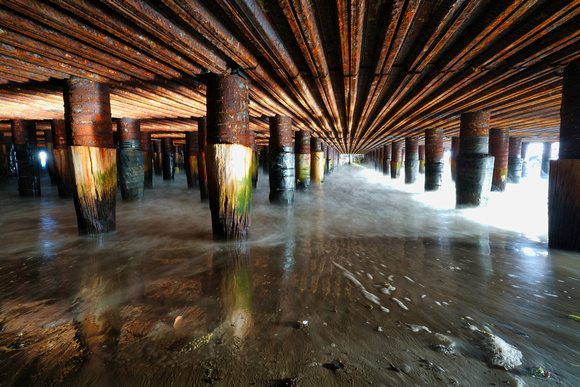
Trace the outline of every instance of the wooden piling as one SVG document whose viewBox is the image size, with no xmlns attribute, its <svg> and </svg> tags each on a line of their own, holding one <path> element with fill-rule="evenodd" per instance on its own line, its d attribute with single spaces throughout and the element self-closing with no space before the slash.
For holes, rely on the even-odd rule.
<svg viewBox="0 0 580 387">
<path fill-rule="evenodd" d="M 259 162 L 259 155 L 257 147 L 255 138 L 256 134 L 253 130 L 249 130 L 249 143 L 252 150 L 252 164 L 251 168 L 252 180 L 252 187 L 255 188 L 257 187 L 258 178 Z"/>
<path fill-rule="evenodd" d="M 419 168 L 419 160 L 418 145 L 419 139 L 416 137 L 405 137 L 405 184 L 412 184 L 416 182 Z"/>
<path fill-rule="evenodd" d="M 311 137 L 311 170 L 310 175 L 311 183 L 318 184 L 322 184 L 324 180 L 324 169 L 325 163 L 324 154 L 322 146 L 322 142 L 321 138 L 317 137 Z"/>
<path fill-rule="evenodd" d="M 311 141 L 310 132 L 303 130 L 301 130 L 295 133 L 295 166 L 296 188 L 299 190 L 308 190 L 310 186 L 311 162 Z"/>
<path fill-rule="evenodd" d="M 435 129 L 425 129 L 425 183 L 424 185 L 425 191 L 437 191 L 440 189 L 442 182 L 442 177 L 444 166 L 444 158 L 443 135 L 442 129 L 433 128 Z"/>
<path fill-rule="evenodd" d="M 391 145 L 392 145 L 391 173 L 391 179 L 399 179 L 401 170 L 403 153 L 402 155 L 403 147 L 403 142 L 397 142 L 393 141 Z"/>
<path fill-rule="evenodd" d="M 41 193 L 40 180 L 40 161 L 38 155 L 36 132 L 36 122 L 18 119 L 11 121 L 11 128 L 13 141 L 16 157 L 17 166 L 18 186 L 19 196 L 24 197 L 40 197 Z"/>
<path fill-rule="evenodd" d="M 74 198 L 75 187 L 73 169 L 70 156 L 66 131 L 65 121 L 60 119 L 51 120 L 51 124 L 53 139 L 53 152 L 55 164 L 57 189 L 60 198 Z"/>
<path fill-rule="evenodd" d="M 269 200 L 271 204 L 288 205 L 292 205 L 294 201 L 295 181 L 295 163 L 292 145 L 292 125 L 291 118 L 278 115 L 270 118 L 269 157 L 269 175 L 270 189 Z"/>
<path fill-rule="evenodd" d="M 154 174 L 160 177 L 163 173 L 162 158 L 163 148 L 161 140 L 154 140 L 152 141 L 153 145 L 154 155 L 153 161 L 154 169 Z"/>
<path fill-rule="evenodd" d="M 153 150 L 151 136 L 151 132 L 141 132 L 140 137 L 141 149 L 143 153 L 144 161 L 144 188 L 153 188 Z"/>
<path fill-rule="evenodd" d="M 130 118 L 122 118 L 117 121 L 117 132 L 119 135 L 119 170 L 122 199 L 126 201 L 133 201 L 143 199 L 144 187 L 144 155 L 141 149 L 141 139 L 140 124 L 139 120 Z"/>
<path fill-rule="evenodd" d="M 116 230 L 116 208 L 117 174 L 116 153 L 113 141 L 109 91 L 105 85 L 90 80 L 73 77 L 66 81 L 64 95 L 65 121 L 74 176 L 75 182 L 75 193 L 74 198 L 79 234 L 84 235 L 93 235 L 110 232 Z"/>
<path fill-rule="evenodd" d="M 384 153 L 383 162 L 383 175 L 387 176 L 390 175 L 391 168 L 392 148 L 391 144 L 388 144 L 383 146 L 383 155 Z"/>
<path fill-rule="evenodd" d="M 170 138 L 162 138 L 162 160 L 163 176 L 163 180 L 173 180 L 175 172 L 175 152 L 173 144 L 173 140 Z"/>
<path fill-rule="evenodd" d="M 505 128 L 491 128 L 489 131 L 489 154 L 495 157 L 494 164 L 494 168 L 492 176 L 492 184 L 491 191 L 504 192 L 506 187 L 508 167 L 509 145 L 509 129 Z"/>
<path fill-rule="evenodd" d="M 450 163 L 451 175 L 453 181 L 455 182 L 457 173 L 456 172 L 456 161 L 459 150 L 459 142 L 460 138 L 457 136 L 451 137 Z"/>
<path fill-rule="evenodd" d="M 205 117 L 199 117 L 198 120 L 198 172 L 199 178 L 200 198 L 201 202 L 206 202 L 208 199 L 208 183 L 207 166 L 206 159 L 207 137 L 207 121 Z"/>
<path fill-rule="evenodd" d="M 199 147 L 198 142 L 198 132 L 189 131 L 185 133 L 185 144 L 184 151 L 186 176 L 187 180 L 188 188 L 192 189 L 197 187 L 199 183 L 198 160 L 198 151 Z"/>
<path fill-rule="evenodd" d="M 419 174 L 425 174 L 425 145 L 419 145 L 418 148 L 419 163 L 419 167 L 418 170 Z"/>
<path fill-rule="evenodd" d="M 248 81 L 237 74 L 225 75 L 210 74 L 208 78 L 207 87 L 207 177 L 210 209 L 212 216 L 213 235 L 217 239 L 236 240 L 249 237 L 252 190 L 251 179 L 252 150 L 248 145 L 249 118 L 248 107 L 249 100 Z"/>
<path fill-rule="evenodd" d="M 519 184 L 521 179 L 522 171 L 522 161 L 521 157 L 522 147 L 522 138 L 510 136 L 509 141 L 508 172 L 507 179 L 508 183 Z"/>
</svg>

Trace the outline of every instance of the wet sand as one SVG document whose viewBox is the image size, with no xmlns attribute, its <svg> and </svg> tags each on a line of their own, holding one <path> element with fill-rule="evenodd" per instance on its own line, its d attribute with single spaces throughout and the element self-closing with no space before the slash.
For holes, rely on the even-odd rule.
<svg viewBox="0 0 580 387">
<path fill-rule="evenodd" d="M 567 316 L 580 314 L 580 254 L 548 250 L 545 234 L 516 232 L 470 221 L 468 212 L 423 204 L 437 197 L 420 194 L 420 186 L 404 187 L 357 166 L 341 166 L 320 188 L 296 195 L 294 209 L 269 206 L 267 175 L 261 175 L 253 199 L 251 239 L 244 243 L 216 243 L 212 241 L 209 207 L 199 202 L 199 191 L 188 190 L 184 173 L 177 173 L 175 182 L 165 182 L 156 176 L 153 190 L 146 190 L 144 202 L 117 204 L 117 233 L 97 238 L 78 237 L 72 201 L 60 200 L 45 176 L 41 200 L 19 199 L 15 180 L 0 188 L 0 386 L 179 386 L 188 385 L 247 386 L 307 386 L 378 385 L 391 386 L 580 385 L 580 322 Z M 485 332 L 489 332 L 522 352 L 521 364 L 508 371 L 491 363 Z M 545 213 L 545 202 L 532 207 Z"/>
</svg>

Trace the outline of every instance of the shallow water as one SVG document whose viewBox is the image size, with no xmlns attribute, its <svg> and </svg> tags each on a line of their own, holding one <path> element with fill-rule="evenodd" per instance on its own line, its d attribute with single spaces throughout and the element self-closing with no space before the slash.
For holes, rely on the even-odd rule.
<svg viewBox="0 0 580 387">
<path fill-rule="evenodd" d="M 198 190 L 187 190 L 184 173 L 177 173 L 175 182 L 165 182 L 155 175 L 154 187 L 140 203 L 117 202 L 117 233 L 97 238 L 78 237 L 73 202 L 60 199 L 45 177 L 41 200 L 19 199 L 15 180 L 0 187 L 0 386 L 39 385 L 207 385 L 387 385 L 552 385 L 575 386 L 580 384 L 580 322 L 567 316 L 580 314 L 580 254 L 547 250 L 545 181 L 530 179 L 502 194 L 492 193 L 488 209 L 455 211 L 452 183 L 440 193 L 422 193 L 421 181 L 410 187 L 358 166 L 342 166 L 319 188 L 297 193 L 293 209 L 269 206 L 267 175 L 261 174 L 253 199 L 251 239 L 243 244 L 212 242 L 209 206 L 200 203 Z M 509 371 L 490 365 L 481 334 L 475 328 L 493 333 L 522 352 L 522 364 Z"/>
</svg>

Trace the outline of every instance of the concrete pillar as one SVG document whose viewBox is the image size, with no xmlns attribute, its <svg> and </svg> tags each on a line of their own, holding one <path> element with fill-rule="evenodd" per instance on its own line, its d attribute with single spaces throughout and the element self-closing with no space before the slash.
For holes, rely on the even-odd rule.
<svg viewBox="0 0 580 387">
<path fill-rule="evenodd" d="M 206 147 L 209 203 L 212 216 L 212 224 L 214 237 L 219 239 L 234 240 L 243 239 L 249 237 L 252 190 L 251 179 L 252 150 L 249 146 L 249 119 L 248 106 L 249 100 L 248 81 L 236 74 L 228 75 L 213 75 L 208 76 L 207 89 L 207 149 Z"/>
<path fill-rule="evenodd" d="M 426 129 L 425 134 L 425 191 L 437 191 L 440 189 L 442 182 L 442 177 L 444 166 L 444 158 L 443 135 L 442 129 Z"/>
<path fill-rule="evenodd" d="M 269 157 L 269 163 L 270 167 L 269 172 L 270 191 L 269 198 L 270 203 L 284 205 L 292 205 L 294 201 L 295 181 L 295 163 L 292 145 L 292 125 L 291 118 L 278 115 L 270 118 Z"/>
<path fill-rule="evenodd" d="M 548 227 L 549 247 L 553 248 L 580 251 L 580 111 L 578 107 L 580 103 L 580 60 L 577 59 L 568 64 L 563 73 L 560 133 L 559 159 L 550 161 L 549 176 L 548 205 L 548 214 L 549 222 Z"/>
<path fill-rule="evenodd" d="M 405 137 L 405 184 L 411 184 L 415 183 L 417 178 L 419 166 L 419 162 L 418 145 L 419 139 L 415 137 Z"/>
<path fill-rule="evenodd" d="M 185 148 L 184 146 L 185 153 L 185 165 L 188 188 L 192 189 L 197 187 L 199 181 L 198 162 L 198 149 L 199 151 L 198 137 L 199 137 L 197 132 L 189 131 L 185 133 Z"/>
<path fill-rule="evenodd" d="M 141 149 L 143 153 L 144 161 L 144 188 L 153 188 L 153 146 L 150 132 L 141 132 L 140 137 Z"/>
<path fill-rule="evenodd" d="M 141 150 L 141 139 L 140 124 L 139 120 L 130 118 L 122 118 L 117 121 L 117 131 L 119 135 L 119 168 L 121 191 L 123 200 L 127 201 L 142 200 L 144 191 L 144 156 Z"/>
<path fill-rule="evenodd" d="M 317 137 L 311 137 L 311 183 L 319 184 L 323 183 L 324 179 L 324 166 L 325 162 L 321 139 Z"/>
<path fill-rule="evenodd" d="M 418 170 L 419 174 L 425 174 L 425 145 L 419 145 L 418 148 L 419 165 L 419 169 Z"/>
<path fill-rule="evenodd" d="M 549 177 L 549 172 L 551 155 L 551 151 L 552 143 L 548 142 L 544 142 L 543 145 L 543 151 L 542 155 L 541 166 L 540 177 L 543 179 L 548 179 Z"/>
<path fill-rule="evenodd" d="M 253 130 L 249 130 L 249 144 L 252 150 L 252 163 L 251 167 L 252 181 L 252 187 L 255 188 L 257 187 L 258 178 L 259 162 L 259 155 L 256 143 L 256 134 Z"/>
<path fill-rule="evenodd" d="M 460 138 L 457 136 L 451 138 L 450 162 L 450 164 L 452 181 L 456 181 L 456 162 L 457 156 L 459 152 L 459 143 Z"/>
<path fill-rule="evenodd" d="M 60 198 L 74 198 L 75 187 L 73 171 L 68 144 L 65 122 L 64 120 L 52 120 L 51 125 L 53 140 L 53 155 L 55 164 L 57 188 Z"/>
<path fill-rule="evenodd" d="M 53 150 L 54 149 L 53 142 L 53 137 L 51 128 L 44 131 L 44 142 L 46 157 L 46 165 L 47 169 L 50 179 L 52 185 L 56 185 L 56 181 L 57 177 L 56 173 L 56 169 Z"/>
<path fill-rule="evenodd" d="M 158 176 L 161 176 L 163 172 L 162 159 L 162 155 L 163 151 L 162 142 L 161 140 L 153 140 L 154 160 L 153 158 L 154 170 L 154 174 Z"/>
<path fill-rule="evenodd" d="M 506 187 L 508 166 L 509 144 L 509 129 L 501 128 L 491 128 L 489 131 L 489 154 L 495 157 L 493 170 L 491 191 L 504 192 Z"/>
<path fill-rule="evenodd" d="M 391 144 L 389 144 L 383 146 L 383 155 L 384 153 L 383 162 L 383 175 L 387 176 L 390 175 L 391 165 L 392 149 Z"/>
<path fill-rule="evenodd" d="M 18 183 L 19 196 L 24 197 L 40 197 L 41 193 L 40 182 L 40 161 L 38 155 L 36 132 L 36 123 L 33 121 L 27 121 L 18 119 L 11 122 L 11 126 L 13 142 L 16 155 Z"/>
<path fill-rule="evenodd" d="M 509 141 L 508 172 L 507 179 L 508 183 L 519 184 L 521 179 L 522 171 L 522 161 L 521 157 L 522 149 L 522 138 L 510 136 Z"/>
<path fill-rule="evenodd" d="M 9 165 L 8 148 L 5 144 L 4 132 L 0 131 L 0 181 L 4 181 L 8 179 L 9 173 Z"/>
<path fill-rule="evenodd" d="M 175 150 L 172 138 L 162 138 L 162 160 L 163 180 L 173 180 L 175 172 Z"/>
<path fill-rule="evenodd" d="M 207 137 L 207 121 L 206 117 L 199 117 L 198 120 L 198 170 L 199 176 L 200 198 L 201 202 L 206 202 L 208 199 L 208 185 L 207 164 L 206 159 Z"/>
<path fill-rule="evenodd" d="M 491 184 L 494 161 L 494 157 L 488 154 L 489 145 L 488 141 L 490 112 L 478 111 L 476 112 L 465 113 L 461 115 L 460 132 L 460 143 L 459 152 L 456 161 L 457 174 L 456 179 L 456 208 L 469 207 L 487 206 Z"/>
<path fill-rule="evenodd" d="M 116 231 L 116 208 L 117 174 L 116 151 L 114 147 L 109 92 L 107 86 L 93 81 L 80 78 L 72 77 L 65 83 L 64 98 L 65 121 L 70 153 L 75 183 L 74 199 L 79 233 L 83 235 L 94 235 Z"/>
<path fill-rule="evenodd" d="M 295 133 L 295 162 L 296 188 L 300 190 L 308 190 L 310 185 L 311 163 L 311 150 L 310 133 L 304 130 L 301 130 Z"/>
<path fill-rule="evenodd" d="M 391 173 L 391 179 L 400 179 L 400 174 L 402 163 L 402 157 L 403 142 L 394 142 L 393 140 L 392 144 L 392 150 Z"/>
<path fill-rule="evenodd" d="M 522 142 L 521 154 L 522 162 L 522 178 L 528 177 L 527 176 L 527 160 L 526 162 L 527 153 L 529 146 L 529 142 Z"/>
</svg>

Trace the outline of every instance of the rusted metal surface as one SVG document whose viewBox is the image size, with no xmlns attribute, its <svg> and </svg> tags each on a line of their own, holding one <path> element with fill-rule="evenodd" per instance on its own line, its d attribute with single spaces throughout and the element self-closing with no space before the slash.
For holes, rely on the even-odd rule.
<svg viewBox="0 0 580 387">
<path fill-rule="evenodd" d="M 208 89 L 207 93 L 208 99 L 207 122 L 207 144 L 216 144 L 220 143 L 237 144 L 247 144 L 247 137 L 249 126 L 248 104 L 249 100 L 247 80 L 237 75 L 211 75 L 208 79 Z"/>
<path fill-rule="evenodd" d="M 485 111 L 478 111 L 461 114 L 461 118 L 459 154 L 487 154 L 489 149 L 488 142 L 490 113 Z"/>
<path fill-rule="evenodd" d="M 118 119 L 117 124 L 117 131 L 119 134 L 120 148 L 134 148 L 141 149 L 141 142 L 140 121 L 136 119 L 130 118 L 124 118 Z"/>
</svg>

